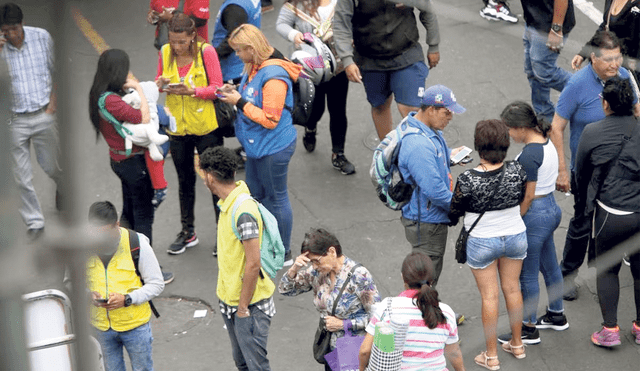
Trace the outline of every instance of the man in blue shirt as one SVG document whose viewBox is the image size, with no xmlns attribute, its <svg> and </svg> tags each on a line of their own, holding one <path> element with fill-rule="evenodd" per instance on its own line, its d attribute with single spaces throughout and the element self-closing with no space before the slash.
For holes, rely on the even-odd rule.
<svg viewBox="0 0 640 371">
<path fill-rule="evenodd" d="M 60 186 L 61 182 L 61 173 L 58 162 L 58 137 L 55 118 L 56 102 L 52 76 L 54 68 L 53 43 L 50 35 L 45 29 L 23 26 L 23 15 L 21 10 L 16 4 L 8 3 L 0 6 L 0 56 L 7 62 L 11 79 L 12 105 L 12 114 L 9 122 L 12 138 L 11 152 L 14 160 L 14 175 L 19 188 L 22 203 L 19 209 L 21 215 L 28 228 L 28 237 L 32 240 L 38 239 L 44 230 L 44 218 L 32 181 L 32 173 L 30 149 L 32 142 L 38 162 L 47 175 Z M 59 197 L 56 191 L 56 206 L 59 210 Z"/>
<path fill-rule="evenodd" d="M 432 285 L 436 285 L 442 269 L 447 237 L 447 231 L 449 220 L 448 215 L 452 196 L 453 184 L 450 168 L 450 159 L 451 153 L 442 134 L 442 130 L 448 125 L 454 114 L 465 113 L 465 108 L 458 104 L 452 90 L 442 85 L 435 85 L 424 91 L 419 111 L 410 113 L 405 120 L 407 124 L 420 130 L 419 133 L 405 136 L 402 140 L 398 157 L 398 165 L 404 181 L 415 186 L 410 202 L 403 207 L 401 221 L 405 229 L 405 234 L 412 247 L 426 253 L 432 259 L 435 270 Z M 452 150 L 455 154 L 463 147 Z"/>
<path fill-rule="evenodd" d="M 587 124 L 599 121 L 605 118 L 600 97 L 605 82 L 612 77 L 618 76 L 631 80 L 632 86 L 638 86 L 627 70 L 621 67 L 622 57 L 619 39 L 610 31 L 603 30 L 597 32 L 588 44 L 593 48 L 590 57 L 591 63 L 573 75 L 560 95 L 552 125 L 550 137 L 557 150 L 558 156 L 559 170 L 556 186 L 557 190 L 564 192 L 577 190 L 577 186 L 569 184 L 575 181 L 575 174 L 570 175 L 569 170 L 565 162 L 564 149 L 564 130 L 569 122 L 569 143 L 571 154 L 570 171 L 574 170 L 574 159 L 583 129 Z M 569 224 L 566 239 L 561 266 L 562 272 L 565 279 L 565 300 L 573 300 L 577 298 L 577 292 L 573 280 L 578 269 L 583 263 L 588 243 L 591 225 L 590 216 L 584 214 L 584 200 L 574 192 L 574 215 Z M 636 116 L 638 106 L 636 102 Z"/>
</svg>

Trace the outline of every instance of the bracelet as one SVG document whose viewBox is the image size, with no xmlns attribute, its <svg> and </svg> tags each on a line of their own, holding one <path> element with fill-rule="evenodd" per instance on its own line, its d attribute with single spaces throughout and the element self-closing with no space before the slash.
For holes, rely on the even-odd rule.
<svg viewBox="0 0 640 371">
<path fill-rule="evenodd" d="M 557 36 L 561 38 L 563 38 L 563 35 L 558 33 L 559 32 L 554 31 L 556 30 L 551 29 L 551 32 L 555 34 Z"/>
</svg>

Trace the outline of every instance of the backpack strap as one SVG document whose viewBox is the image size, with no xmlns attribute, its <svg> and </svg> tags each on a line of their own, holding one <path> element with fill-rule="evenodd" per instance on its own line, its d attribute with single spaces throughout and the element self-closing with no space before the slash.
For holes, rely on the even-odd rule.
<svg viewBox="0 0 640 371">
<path fill-rule="evenodd" d="M 107 121 L 112 124 L 117 133 L 124 139 L 128 135 L 133 135 L 133 133 L 122 125 L 106 108 L 105 103 L 107 97 L 111 95 L 115 95 L 115 93 L 109 92 L 104 92 L 100 97 L 98 101 L 99 113 L 101 117 Z M 126 156 L 130 156 L 132 149 L 126 149 Z"/>
<path fill-rule="evenodd" d="M 241 193 L 237 198 L 233 206 L 232 213 L 232 229 L 237 239 L 240 240 L 241 237 L 238 230 L 237 231 L 236 214 L 237 210 L 244 201 L 251 200 L 257 204 L 257 201 L 250 195 L 246 193 Z M 260 273 L 260 278 L 264 279 L 265 277 L 261 266 Z M 264 224 L 263 226 L 263 234 L 264 232 Z"/>
<path fill-rule="evenodd" d="M 358 267 L 362 266 L 362 264 L 358 263 L 357 264 L 353 266 L 351 270 L 349 272 L 339 292 L 334 301 L 333 307 L 331 312 L 331 316 L 335 316 L 335 312 L 338 303 L 341 298 L 344 291 L 346 287 L 350 281 L 353 274 Z"/>
<path fill-rule="evenodd" d="M 140 274 L 139 267 L 140 247 L 140 243 L 138 235 L 135 231 L 128 229 L 129 237 L 129 242 L 131 255 L 134 265 L 136 274 L 140 277 L 140 281 L 144 286 L 144 281 Z M 160 315 L 151 299 L 149 300 L 149 304 L 153 313 L 157 319 Z"/>
</svg>

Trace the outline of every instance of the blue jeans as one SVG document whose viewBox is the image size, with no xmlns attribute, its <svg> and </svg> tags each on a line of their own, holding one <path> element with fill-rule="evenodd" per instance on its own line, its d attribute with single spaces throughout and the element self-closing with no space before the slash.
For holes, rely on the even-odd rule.
<svg viewBox="0 0 640 371">
<path fill-rule="evenodd" d="M 536 114 L 541 115 L 551 124 L 555 111 L 554 106 L 550 99 L 550 89 L 554 89 L 561 92 L 571 76 L 571 73 L 557 66 L 557 60 L 559 53 L 552 52 L 546 45 L 548 37 L 548 33 L 541 32 L 525 24 L 525 29 L 523 37 L 524 51 L 524 71 L 528 78 L 531 89 L 531 94 L 532 104 Z M 564 39 L 566 42 L 566 35 Z"/>
<path fill-rule="evenodd" d="M 126 371 L 123 355 L 123 345 L 129 355 L 133 371 L 153 371 L 152 348 L 152 343 L 153 339 L 150 325 L 148 321 L 147 323 L 132 330 L 123 332 L 117 332 L 111 329 L 103 332 L 96 329 L 96 337 L 101 346 L 105 362 L 106 371 Z"/>
<path fill-rule="evenodd" d="M 290 252 L 290 243 L 293 219 L 291 204 L 289 198 L 287 184 L 287 178 L 289 162 L 295 150 L 296 144 L 295 139 L 288 147 L 277 153 L 260 158 L 247 158 L 245 171 L 247 184 L 253 197 L 262 203 L 274 216 L 278 222 L 278 227 L 285 249 L 286 253 Z"/>
<path fill-rule="evenodd" d="M 45 221 L 38 198 L 32 183 L 33 175 L 30 150 L 32 142 L 37 161 L 46 174 L 60 186 L 62 178 L 62 174 L 58 162 L 58 134 L 56 125 L 55 116 L 43 112 L 35 115 L 13 115 L 9 121 L 12 138 L 11 152 L 14 163 L 14 177 L 20 191 L 21 203 L 19 211 L 24 222 L 29 229 L 39 229 L 44 227 Z"/>
<path fill-rule="evenodd" d="M 147 236 L 152 244 L 152 226 L 154 219 L 154 208 L 151 202 L 154 192 L 145 162 L 144 156 L 140 154 L 121 161 L 115 161 L 111 160 L 111 167 L 114 172 L 121 180 L 123 204 L 120 222 L 121 226 L 134 230 Z"/>
<path fill-rule="evenodd" d="M 267 357 L 267 341 L 271 318 L 269 317 L 256 306 L 249 306 L 250 316 L 246 318 L 238 318 L 235 312 L 230 320 L 226 314 L 222 314 L 231 342 L 233 358 L 237 368 L 242 371 L 248 370 L 253 371 L 270 371 L 270 366 Z"/>
<path fill-rule="evenodd" d="M 563 279 L 557 259 L 553 235 L 561 220 L 562 212 L 555 200 L 553 192 L 544 197 L 534 199 L 526 214 L 522 217 L 527 229 L 526 233 L 528 243 L 527 256 L 524 261 L 520 277 L 520 282 L 524 305 L 523 310 L 523 321 L 535 324 L 537 317 L 537 309 L 539 298 L 538 272 L 542 272 L 547 290 L 549 304 L 548 309 L 553 312 L 563 312 Z"/>
<path fill-rule="evenodd" d="M 467 242 L 467 263 L 471 269 L 482 269 L 486 268 L 496 260 L 503 257 L 518 260 L 523 260 L 527 254 L 527 245 L 526 232 L 516 234 L 498 237 L 486 238 L 480 238 L 469 236 Z"/>
</svg>

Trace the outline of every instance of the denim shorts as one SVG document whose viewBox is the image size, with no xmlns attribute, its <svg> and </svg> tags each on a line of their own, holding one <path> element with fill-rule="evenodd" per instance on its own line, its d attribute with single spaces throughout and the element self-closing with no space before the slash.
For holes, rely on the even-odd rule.
<svg viewBox="0 0 640 371">
<path fill-rule="evenodd" d="M 424 61 L 420 61 L 401 69 L 386 71 L 362 71 L 364 85 L 367 99 L 372 107 L 378 107 L 384 104 L 390 95 L 394 93 L 396 102 L 405 105 L 415 107 L 419 107 L 422 99 L 419 95 L 424 89 L 429 70 Z"/>
<path fill-rule="evenodd" d="M 526 232 L 522 232 L 518 234 L 499 237 L 487 238 L 477 238 L 469 236 L 467 243 L 467 263 L 471 269 L 484 269 L 498 259 L 504 257 L 517 260 L 524 260 L 527 254 L 527 239 Z"/>
</svg>

